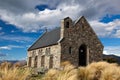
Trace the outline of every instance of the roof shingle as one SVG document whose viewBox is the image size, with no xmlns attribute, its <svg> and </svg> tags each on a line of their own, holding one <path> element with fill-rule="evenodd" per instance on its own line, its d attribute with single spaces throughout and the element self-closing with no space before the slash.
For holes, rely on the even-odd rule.
<svg viewBox="0 0 120 80">
<path fill-rule="evenodd" d="M 28 51 L 36 49 L 43 47 L 45 47 L 51 45 L 56 44 L 60 38 L 60 28 L 61 27 L 57 28 L 49 32 L 45 32 L 32 46 L 28 49 Z"/>
</svg>

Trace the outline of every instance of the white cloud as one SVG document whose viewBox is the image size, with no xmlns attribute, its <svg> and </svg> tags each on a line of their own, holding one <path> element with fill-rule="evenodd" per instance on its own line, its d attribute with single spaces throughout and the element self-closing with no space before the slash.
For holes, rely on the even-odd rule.
<svg viewBox="0 0 120 80">
<path fill-rule="evenodd" d="M 21 46 L 12 45 L 9 45 L 5 46 L 0 46 L 0 50 L 10 50 L 14 48 L 24 48 Z"/>
<path fill-rule="evenodd" d="M 113 54 L 111 55 L 115 55 L 120 56 L 120 46 L 106 46 L 104 49 L 103 54 L 109 55 Z"/>
<path fill-rule="evenodd" d="M 1 19 L 8 21 L 8 24 L 12 24 L 17 26 L 17 28 L 21 29 L 26 32 L 30 31 L 33 32 L 37 31 L 42 28 L 47 27 L 51 28 L 55 27 L 59 27 L 57 26 L 61 24 L 60 23 L 59 21 L 65 17 L 69 16 L 73 18 L 76 16 L 73 16 L 78 14 L 80 10 L 78 5 L 70 6 L 72 5 L 66 6 L 67 5 L 62 5 L 62 7 L 60 6 L 56 9 L 54 10 L 46 9 L 43 11 L 39 11 L 36 13 L 32 12 L 28 12 L 21 15 L 15 15 L 11 13 L 7 14 L 8 12 L 5 10 L 0 10 Z M 63 7 L 65 8 L 62 8 Z"/>
<path fill-rule="evenodd" d="M 7 46 L 2 46 L 1 45 L 0 50 L 7 49 L 5 50 L 10 50 L 11 48 Z"/>
<path fill-rule="evenodd" d="M 120 38 L 120 30 L 117 30 L 115 35 L 113 36 Z"/>
<path fill-rule="evenodd" d="M 29 37 L 24 36 L 20 36 L 10 35 L 1 35 L 0 38 L 0 40 L 6 40 L 19 42 L 23 43 L 28 41 L 32 41 L 33 39 Z"/>
<path fill-rule="evenodd" d="M 6 0 L 2 1 L 2 0 L 0 2 L 0 18 L 5 21 L 7 21 L 8 24 L 11 24 L 16 25 L 17 28 L 21 29 L 25 32 L 35 32 L 41 29 L 42 28 L 46 27 L 51 28 L 60 26 L 60 20 L 67 16 L 69 16 L 74 20 L 78 18 L 80 16 L 84 15 L 90 21 L 94 23 L 95 21 L 95 24 L 92 24 L 96 31 L 98 35 L 102 36 L 102 37 L 107 35 L 108 36 L 112 34 L 111 30 L 112 31 L 114 31 L 115 27 L 117 27 L 118 24 L 119 26 L 119 22 L 117 20 L 107 24 L 98 21 L 107 14 L 120 14 L 119 7 L 120 0 L 114 0 L 111 5 L 111 1 L 109 0 L 83 0 L 70 0 L 72 1 L 67 0 L 63 1 L 64 0 L 34 0 L 36 1 L 30 0 L 10 0 L 12 1 Z M 35 10 L 35 6 L 43 4 L 48 5 L 49 9 L 48 7 L 43 11 L 38 11 L 36 8 Z M 111 36 L 118 37 L 119 37 L 119 31 L 117 31 L 116 34 L 115 34 Z M 55 8 L 51 10 L 49 8 Z M 104 33 L 106 34 L 103 34 Z"/>
<path fill-rule="evenodd" d="M 105 37 L 115 37 L 120 38 L 120 19 L 116 19 L 118 20 L 114 20 L 113 22 L 105 23 L 97 21 L 91 21 L 90 23 L 93 28 L 97 34 L 98 36 Z"/>
</svg>

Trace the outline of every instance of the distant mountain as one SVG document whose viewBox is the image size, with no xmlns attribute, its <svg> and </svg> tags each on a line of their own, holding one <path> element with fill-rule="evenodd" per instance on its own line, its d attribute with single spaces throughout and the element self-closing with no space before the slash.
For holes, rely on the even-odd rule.
<svg viewBox="0 0 120 80">
<path fill-rule="evenodd" d="M 0 65 L 4 65 L 7 63 L 5 62 L 10 62 L 12 66 L 17 67 L 22 67 L 27 65 L 27 61 L 25 60 L 3 60 L 5 61 L 0 61 Z M 2 63 L 3 63 L 4 64 L 2 64 Z"/>
<path fill-rule="evenodd" d="M 27 65 L 27 61 L 26 60 L 22 60 L 17 62 L 20 63 L 22 65 Z"/>
<path fill-rule="evenodd" d="M 3 60 L 1 61 L 0 62 L 0 63 L 5 62 L 9 62 L 14 64 L 15 63 L 19 61 L 17 60 Z"/>
<path fill-rule="evenodd" d="M 120 64 L 120 56 L 112 55 L 107 55 L 103 54 L 103 59 L 108 58 L 112 58 L 116 59 L 118 64 Z"/>
<path fill-rule="evenodd" d="M 22 64 L 26 64 L 26 60 L 2 60 L 4 61 L 0 61 L 0 63 L 4 62 L 8 62 L 13 63 L 13 64 L 18 62 Z"/>
</svg>

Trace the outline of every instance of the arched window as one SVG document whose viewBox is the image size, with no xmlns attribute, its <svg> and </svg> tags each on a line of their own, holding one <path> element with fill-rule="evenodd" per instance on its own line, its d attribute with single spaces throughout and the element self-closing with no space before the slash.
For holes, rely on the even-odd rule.
<svg viewBox="0 0 120 80">
<path fill-rule="evenodd" d="M 66 28 L 69 28 L 69 22 L 66 22 Z"/>
<path fill-rule="evenodd" d="M 31 63 L 32 57 L 29 57 L 28 66 L 31 67 Z"/>
<path fill-rule="evenodd" d="M 72 47 L 69 47 L 69 54 L 72 54 Z"/>
<path fill-rule="evenodd" d="M 49 68 L 53 68 L 53 56 L 50 56 L 49 63 Z"/>
<path fill-rule="evenodd" d="M 42 55 L 42 49 L 39 49 L 39 50 L 38 54 L 41 55 Z"/>
<path fill-rule="evenodd" d="M 46 48 L 46 55 L 50 55 L 50 48 Z"/>
<path fill-rule="evenodd" d="M 36 55 L 36 51 L 35 50 L 32 52 L 32 56 L 35 56 Z"/>
<path fill-rule="evenodd" d="M 46 47 L 45 54 L 46 56 L 48 53 L 48 49 Z"/>
<path fill-rule="evenodd" d="M 48 49 L 48 53 L 50 56 L 50 46 Z"/>
<path fill-rule="evenodd" d="M 45 67 L 45 55 L 44 55 L 42 56 L 41 57 L 41 67 Z"/>
<path fill-rule="evenodd" d="M 38 56 L 35 56 L 34 65 L 34 67 L 37 67 L 38 60 Z"/>
</svg>

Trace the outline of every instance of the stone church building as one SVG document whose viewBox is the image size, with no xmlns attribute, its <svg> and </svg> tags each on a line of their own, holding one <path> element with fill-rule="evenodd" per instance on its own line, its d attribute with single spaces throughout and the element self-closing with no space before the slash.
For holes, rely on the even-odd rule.
<svg viewBox="0 0 120 80">
<path fill-rule="evenodd" d="M 72 21 L 72 19 L 68 17 L 61 20 L 61 27 L 60 27 L 48 32 L 47 31 L 31 46 L 28 50 L 28 56 L 27 65 L 30 67 L 34 67 L 39 68 L 41 67 L 49 69 L 50 68 L 60 68 L 61 64 L 61 62 L 68 61 L 70 61 L 73 65 L 78 66 L 83 66 L 87 65 L 92 62 L 101 61 L 102 59 L 103 47 L 104 47 L 98 38 L 96 34 L 90 25 L 87 21 L 83 15 L 82 17 L 75 21 Z"/>
</svg>

